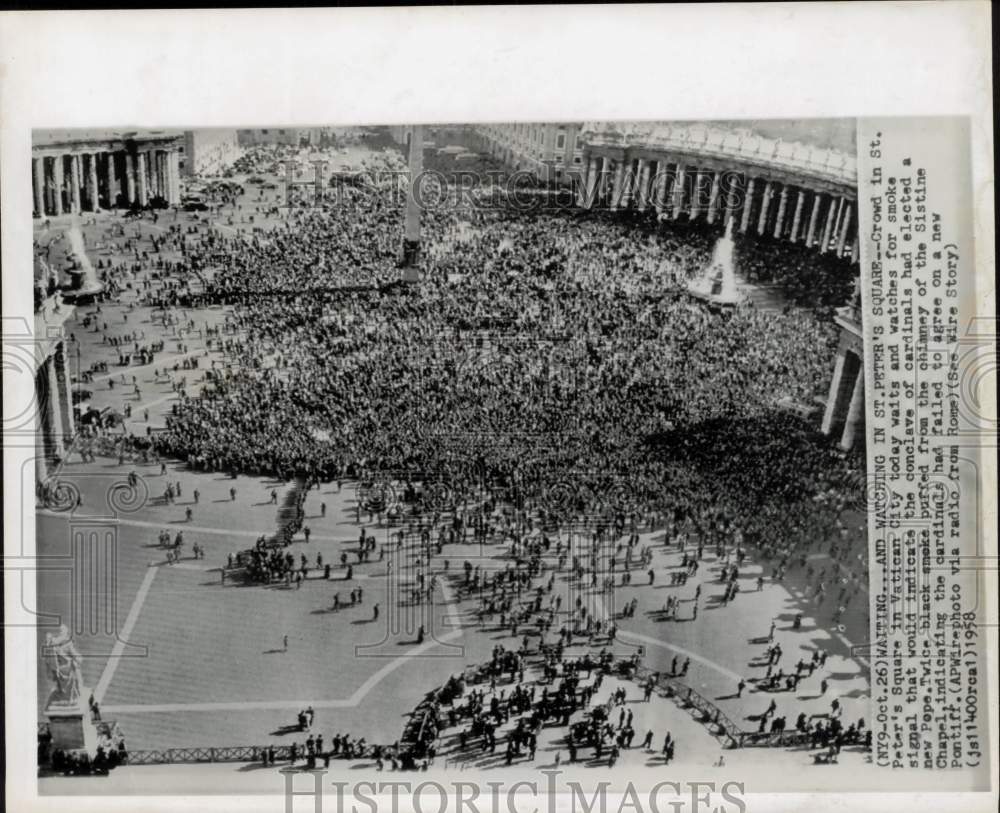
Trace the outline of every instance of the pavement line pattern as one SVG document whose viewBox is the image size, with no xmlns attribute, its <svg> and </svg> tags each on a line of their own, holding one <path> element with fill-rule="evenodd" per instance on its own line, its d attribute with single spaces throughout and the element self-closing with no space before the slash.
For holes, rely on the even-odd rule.
<svg viewBox="0 0 1000 813">
<path fill-rule="evenodd" d="M 178 524 L 175 530 L 204 534 L 235 537 L 258 538 L 263 534 L 257 531 L 218 528 L 185 524 Z M 166 519 L 161 522 L 153 522 L 116 518 L 110 521 L 120 525 L 161 530 L 172 523 Z M 354 537 L 337 537 L 312 534 L 309 540 L 321 542 L 339 542 L 352 541 Z M 66 512 L 59 512 L 48 509 L 38 509 L 35 514 L 58 518 L 70 519 L 72 515 Z M 74 517 L 78 520 L 82 517 Z"/>
<path fill-rule="evenodd" d="M 102 712 L 119 714 L 132 713 L 208 712 L 225 711 L 302 709 L 310 705 L 315 709 L 338 708 L 356 708 L 376 686 L 388 675 L 436 645 L 463 635 L 463 629 L 457 629 L 429 641 L 394 659 L 373 674 L 347 698 L 324 700 L 279 700 L 197 703 L 118 705 L 102 706 Z"/>
<path fill-rule="evenodd" d="M 117 638 L 111 654 L 107 662 L 97 685 L 93 692 L 95 700 L 100 703 L 110 684 L 121 658 L 125 646 L 137 621 L 146 598 L 157 573 L 158 567 L 149 567 L 138 590 L 123 627 Z"/>
<path fill-rule="evenodd" d="M 650 645 L 674 651 L 708 667 L 736 682 L 742 679 L 740 675 L 703 656 L 682 647 L 632 631 L 620 631 L 616 637 L 623 643 L 627 643 L 634 639 Z"/>
</svg>

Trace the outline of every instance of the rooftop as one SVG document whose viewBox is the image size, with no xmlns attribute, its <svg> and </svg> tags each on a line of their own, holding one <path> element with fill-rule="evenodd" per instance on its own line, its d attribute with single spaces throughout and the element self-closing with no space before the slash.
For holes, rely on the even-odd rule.
<svg viewBox="0 0 1000 813">
<path fill-rule="evenodd" d="M 148 129 L 123 127 L 118 129 L 67 129 L 35 130 L 32 134 L 32 145 L 38 147 L 64 143 L 98 141 L 113 141 L 127 139 L 152 139 L 176 137 L 183 135 L 183 131 L 178 129 Z"/>
</svg>

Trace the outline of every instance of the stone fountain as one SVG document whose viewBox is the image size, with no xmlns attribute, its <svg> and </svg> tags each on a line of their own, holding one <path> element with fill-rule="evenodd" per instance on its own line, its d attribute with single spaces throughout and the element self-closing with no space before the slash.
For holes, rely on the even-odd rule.
<svg viewBox="0 0 1000 813">
<path fill-rule="evenodd" d="M 712 259 L 701 276 L 691 281 L 688 286 L 688 292 L 694 296 L 712 304 L 723 306 L 735 306 L 746 299 L 745 294 L 737 288 L 733 256 L 734 252 L 734 243 L 732 237 L 733 218 L 727 224 L 725 234 L 718 239 L 714 248 Z"/>
<path fill-rule="evenodd" d="M 78 221 L 74 216 L 70 229 L 65 233 L 76 261 L 76 267 L 68 271 L 74 283 L 72 289 L 66 293 L 66 299 L 79 300 L 100 294 L 104 289 L 104 285 L 99 281 L 97 273 L 88 257 L 83 236 Z"/>
</svg>

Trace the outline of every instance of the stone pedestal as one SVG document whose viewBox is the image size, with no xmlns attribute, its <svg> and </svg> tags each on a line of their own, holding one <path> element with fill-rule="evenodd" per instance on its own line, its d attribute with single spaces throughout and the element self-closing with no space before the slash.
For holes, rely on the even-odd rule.
<svg viewBox="0 0 1000 813">
<path fill-rule="evenodd" d="M 50 703 L 45 710 L 52 739 L 51 744 L 52 749 L 65 751 L 84 750 L 91 756 L 95 756 L 98 745 L 98 734 L 96 725 L 91 718 L 91 713 L 84 698 L 90 697 L 90 689 L 82 687 L 80 695 L 75 703 L 57 702 Z"/>
<path fill-rule="evenodd" d="M 403 256 L 400 264 L 402 269 L 402 273 L 401 278 L 403 282 L 410 283 L 415 283 L 420 281 L 420 272 L 418 267 L 421 251 L 421 245 L 419 240 L 404 239 L 403 244 Z"/>
</svg>

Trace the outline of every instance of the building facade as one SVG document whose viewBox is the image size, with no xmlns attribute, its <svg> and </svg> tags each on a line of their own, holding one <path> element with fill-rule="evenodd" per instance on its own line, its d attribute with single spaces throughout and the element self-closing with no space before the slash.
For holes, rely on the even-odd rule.
<svg viewBox="0 0 1000 813">
<path fill-rule="evenodd" d="M 260 145 L 277 144 L 296 146 L 300 145 L 300 128 L 270 128 L 261 128 L 241 129 L 237 130 L 238 145 L 242 147 L 248 147 Z"/>
<path fill-rule="evenodd" d="M 734 231 L 768 236 L 858 260 L 857 201 L 857 170 L 855 157 L 836 150 L 762 137 L 746 131 L 685 124 L 618 124 L 592 122 L 582 125 L 583 169 L 578 181 L 578 201 L 583 208 L 654 209 L 662 217 L 700 219 L 725 226 L 732 219 Z"/>
<path fill-rule="evenodd" d="M 148 205 L 156 200 L 172 205 L 180 202 L 180 158 L 183 147 L 181 134 L 155 131 L 143 133 L 135 132 L 39 131 L 33 134 L 32 160 L 33 211 L 36 218 Z"/>
<path fill-rule="evenodd" d="M 840 336 L 834 369 L 820 431 L 825 434 L 837 437 L 842 448 L 850 449 L 860 440 L 864 440 L 865 402 L 865 379 L 863 362 L 864 358 L 860 295 L 858 292 L 849 305 L 838 310 L 835 319 L 840 329 Z"/>
<path fill-rule="evenodd" d="M 581 128 L 580 123 L 520 123 L 476 125 L 472 128 L 483 139 L 483 149 L 513 171 L 528 172 L 543 183 L 568 183 L 582 172 L 584 164 L 583 144 L 580 138 Z"/>
<path fill-rule="evenodd" d="M 217 175 L 227 168 L 240 155 L 236 129 L 209 129 L 189 130 L 184 132 L 184 143 L 181 171 L 184 176 Z"/>
</svg>

